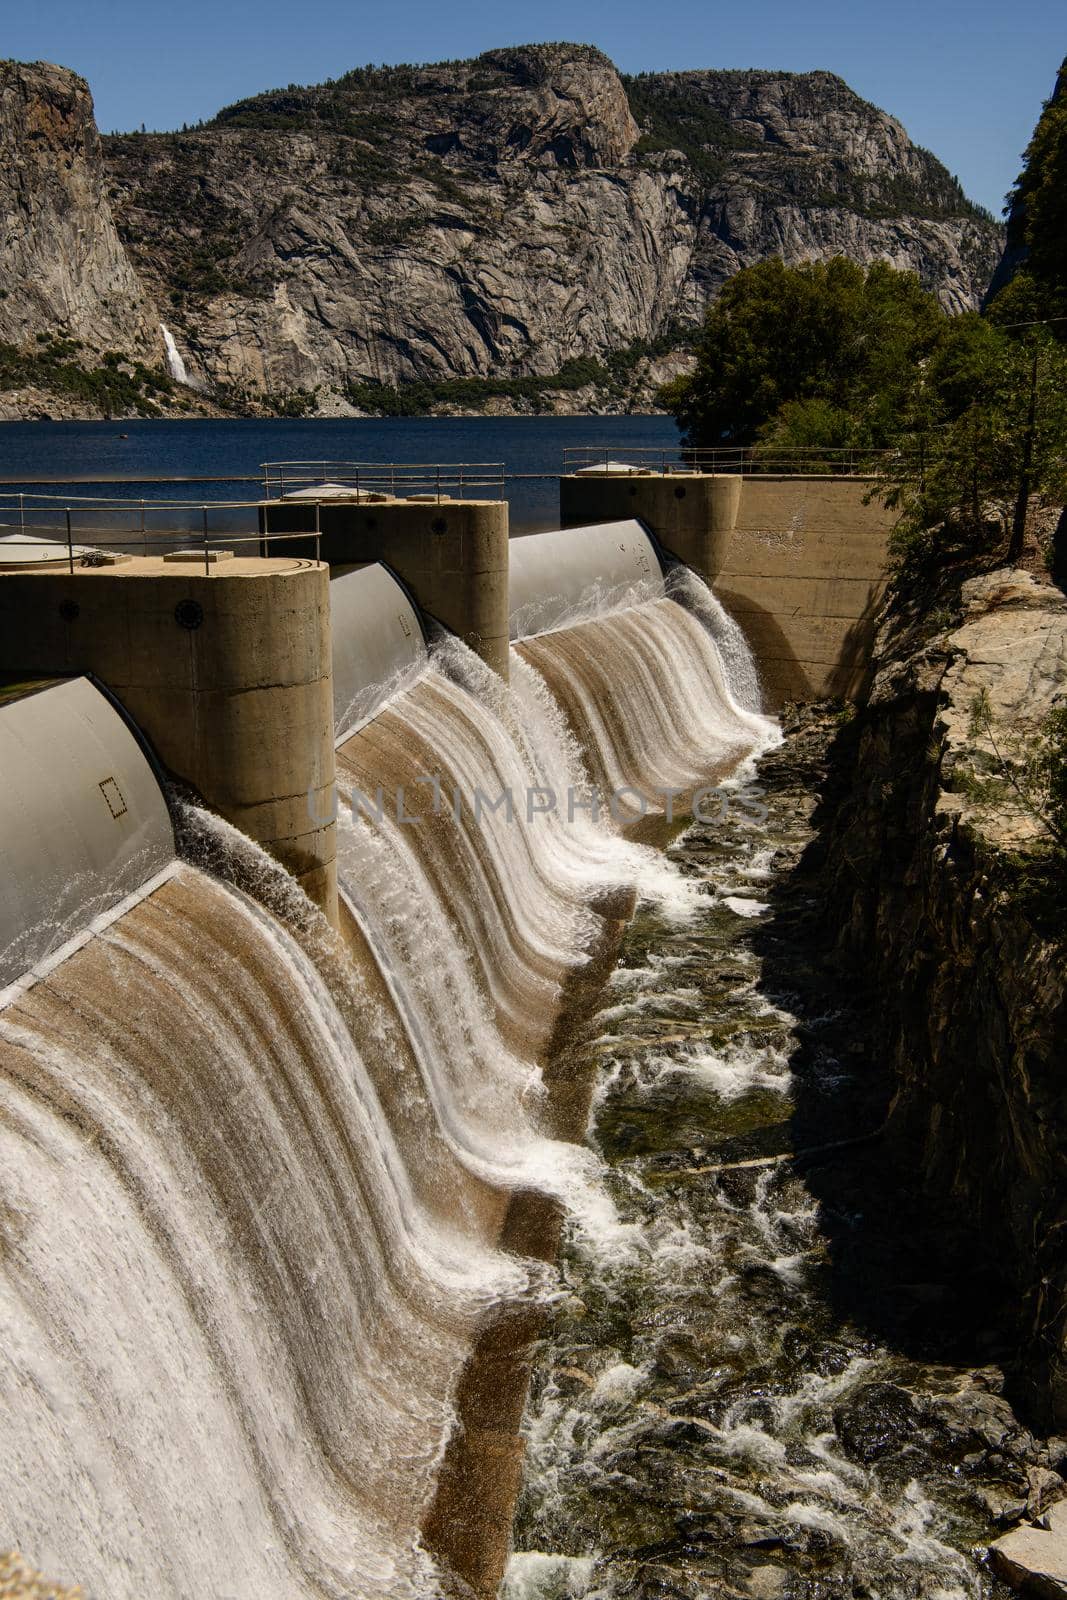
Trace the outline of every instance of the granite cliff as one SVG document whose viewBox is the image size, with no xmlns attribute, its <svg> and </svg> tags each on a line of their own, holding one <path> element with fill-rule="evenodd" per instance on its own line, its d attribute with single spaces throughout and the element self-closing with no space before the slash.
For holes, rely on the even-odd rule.
<svg viewBox="0 0 1067 1600">
<path fill-rule="evenodd" d="M 0 63 L 0 417 L 74 417 L 214 409 L 173 385 L 165 369 L 165 351 L 158 311 L 118 236 L 107 195 L 107 181 L 89 86 L 75 74 L 52 64 Z"/>
<path fill-rule="evenodd" d="M 1037 1422 L 1062 1434 L 1067 1416 L 1067 1184 L 1067 1131 L 1062 1112 L 1062 1056 L 1067 1004 L 1061 857 L 1050 851 L 1050 828 L 1031 782 L 1050 716 L 1067 705 L 1067 602 L 1061 589 L 1030 572 L 1007 566 L 890 607 L 880 636 L 870 694 L 844 742 L 852 753 L 841 764 L 842 799 L 826 835 L 822 887 L 840 957 L 854 984 L 872 997 L 876 1032 L 872 1054 L 890 1083 L 886 1137 L 899 1197 L 919 1207 L 956 1272 L 990 1280 L 1012 1331 L 1018 1395 Z"/>
<path fill-rule="evenodd" d="M 739 267 L 776 252 L 791 261 L 839 252 L 914 267 L 953 309 L 977 305 L 998 254 L 999 230 L 973 208 L 937 161 L 912 145 L 901 127 L 829 74 L 698 72 L 623 79 L 605 57 L 587 46 L 538 46 L 491 52 L 471 62 L 354 72 L 323 86 L 267 94 L 227 108 L 209 125 L 187 134 L 114 138 L 106 146 L 120 231 L 144 279 L 173 319 L 187 359 L 210 380 L 250 392 L 313 389 L 368 402 L 367 386 L 489 378 L 525 401 L 522 380 L 545 380 L 545 399 L 573 409 L 597 393 L 622 408 L 665 376 L 708 297 Z"/>
<path fill-rule="evenodd" d="M 159 321 L 118 237 L 108 204 L 100 143 L 87 84 L 73 73 L 45 63 L 23 64 L 1 62 L 0 75 L 0 339 L 13 343 L 55 333 L 81 342 L 89 353 L 100 354 L 112 348 L 135 356 L 163 356 Z"/>
<path fill-rule="evenodd" d="M 647 405 L 655 386 L 686 363 L 685 343 L 707 300 L 736 269 L 773 253 L 792 261 L 838 253 L 913 268 L 952 310 L 978 305 L 1000 251 L 1000 231 L 930 154 L 912 145 L 901 126 L 828 73 L 688 72 L 624 78 L 595 48 L 562 45 L 519 47 L 434 66 L 359 69 L 320 86 L 273 91 L 224 109 L 209 123 L 183 133 L 115 136 L 102 141 L 109 195 L 102 195 L 97 141 L 84 83 L 55 67 L 7 67 L 2 131 L 23 218 L 61 190 L 68 231 L 25 224 L 0 253 L 10 279 L 56 281 L 46 296 L 21 286 L 6 306 L 7 339 L 93 326 L 98 346 L 158 355 L 158 318 L 170 325 L 190 374 L 230 404 L 335 411 L 396 407 L 615 409 Z M 40 135 L 64 95 L 76 128 L 59 138 Z"/>
</svg>

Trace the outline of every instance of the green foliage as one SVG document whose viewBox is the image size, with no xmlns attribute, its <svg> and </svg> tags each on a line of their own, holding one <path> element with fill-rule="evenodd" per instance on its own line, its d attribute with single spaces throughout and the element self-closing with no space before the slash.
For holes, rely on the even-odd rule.
<svg viewBox="0 0 1067 1600">
<path fill-rule="evenodd" d="M 265 396 L 265 403 L 275 416 L 286 418 L 301 418 L 313 414 L 317 405 L 318 389 L 298 388 L 288 392 L 277 394 L 269 394 Z"/>
<path fill-rule="evenodd" d="M 889 503 L 901 512 L 893 543 L 902 564 L 920 569 L 928 557 L 936 557 L 939 541 L 931 541 L 930 530 L 945 526 L 963 547 L 975 548 L 1001 537 L 999 524 L 989 522 L 989 502 L 1014 503 L 1022 484 L 1060 503 L 1067 497 L 1067 350 L 1043 328 L 1028 330 L 1021 340 L 990 321 L 973 315 L 952 320 L 939 347 L 925 369 L 918 373 L 901 414 L 900 441 L 915 453 L 906 469 L 890 475 Z"/>
<path fill-rule="evenodd" d="M 1067 707 L 1057 707 L 1047 714 L 1039 728 L 1021 733 L 997 727 L 987 689 L 981 689 L 973 698 L 970 709 L 969 738 L 977 744 L 971 768 L 954 775 L 954 783 L 978 803 L 1018 805 L 1037 824 L 1042 842 L 1060 852 L 1067 852 Z M 984 776 L 974 769 L 980 762 L 984 768 Z"/>
<path fill-rule="evenodd" d="M 592 385 L 611 397 L 623 398 L 633 380 L 634 370 L 643 359 L 660 357 L 684 346 L 690 332 L 674 323 L 652 340 L 639 340 L 606 356 L 603 363 L 589 357 L 572 358 L 555 373 L 547 376 L 530 375 L 512 378 L 466 378 L 409 381 L 398 386 L 370 381 L 351 383 L 346 390 L 348 400 L 362 410 L 384 416 L 414 416 L 431 414 L 441 406 L 457 406 L 469 411 L 479 411 L 495 400 L 508 399 L 528 405 L 536 412 L 550 409 L 553 393 L 572 392 Z"/>
<path fill-rule="evenodd" d="M 714 188 L 725 175 L 730 156 L 737 151 L 758 153 L 755 183 L 773 182 L 796 206 L 848 210 L 872 219 L 908 216 L 927 218 L 970 217 L 986 222 L 993 220 L 986 210 L 968 200 L 960 184 L 929 151 L 914 146 L 916 172 L 856 171 L 839 157 L 810 155 L 799 161 L 796 154 L 758 136 L 718 109 L 696 84 L 679 81 L 668 75 L 644 74 L 622 77 L 631 111 L 642 132 L 634 153 L 640 158 L 677 150 L 707 189 Z M 735 162 L 730 181 L 745 183 L 747 169 Z"/>
<path fill-rule="evenodd" d="M 1059 70 L 1056 89 L 1044 108 L 1024 157 L 1024 167 L 1009 198 L 1011 205 L 1008 233 L 1010 247 L 1026 251 L 1024 267 L 993 302 L 993 314 L 1002 322 L 1023 321 L 1032 318 L 1067 317 L 1067 60 Z M 1061 341 L 1067 342 L 1067 320 L 1058 324 L 1056 331 Z"/>
<path fill-rule="evenodd" d="M 190 159 L 162 165 L 145 185 L 141 206 L 161 221 L 167 261 L 167 281 L 179 304 L 187 297 L 197 299 L 219 294 L 254 295 L 258 287 L 237 269 L 234 259 L 248 240 L 248 222 L 239 209 L 225 202 L 210 190 L 198 160 L 199 148 L 192 142 L 183 154 Z M 120 226 L 125 238 L 129 238 L 129 218 L 123 218 Z"/>
<path fill-rule="evenodd" d="M 802 470 L 831 470 L 845 450 L 856 467 L 870 451 L 869 467 L 883 474 L 882 496 L 900 515 L 893 542 L 902 568 L 917 571 L 956 548 L 962 553 L 1003 538 L 1001 520 L 990 518 L 990 502 L 1015 502 L 1022 509 L 1034 490 L 1062 503 L 1067 496 L 1067 347 L 1044 328 L 1013 330 L 973 313 L 950 317 L 913 276 L 877 262 L 867 270 L 841 257 L 788 269 L 780 260 L 765 261 L 734 276 L 709 310 L 698 343 L 695 373 L 665 388 L 658 398 L 681 422 L 693 447 L 751 446 L 756 461 L 795 452 Z"/>
<path fill-rule="evenodd" d="M 660 401 L 675 414 L 692 446 L 751 445 L 763 436 L 770 443 L 840 443 L 864 447 L 885 446 L 893 429 L 898 408 L 916 367 L 934 350 L 948 320 L 933 295 L 922 290 L 916 277 L 878 262 L 866 269 L 843 256 L 790 268 L 774 257 L 731 277 L 709 310 L 697 344 L 697 368 L 691 376 L 661 392 Z"/>
<path fill-rule="evenodd" d="M 347 390 L 348 400 L 362 410 L 383 416 L 417 416 L 430 414 L 442 405 L 455 405 L 474 411 L 481 410 L 493 400 L 500 398 L 525 401 L 536 411 L 548 408 L 550 393 L 575 391 L 591 384 L 607 386 L 612 382 L 609 370 L 590 358 L 576 358 L 549 377 L 529 376 L 510 379 L 467 378 L 409 382 L 396 386 L 373 382 L 351 383 Z"/>
<path fill-rule="evenodd" d="M 710 187 L 720 179 L 725 169 L 725 154 L 733 150 L 758 147 L 760 142 L 736 129 L 721 113 L 695 95 L 656 78 L 643 75 L 622 78 L 631 112 L 642 131 L 635 153 L 639 157 L 677 149 L 684 156 L 695 173 Z"/>
<path fill-rule="evenodd" d="M 133 414 L 144 416 L 160 416 L 159 400 L 169 398 L 174 392 L 173 382 L 163 370 L 147 367 L 139 361 L 129 361 L 118 352 L 106 352 L 99 367 L 89 368 L 81 363 L 81 342 L 38 333 L 36 350 L 28 351 L 9 343 L 0 342 L 0 391 L 31 386 L 53 393 L 73 396 L 81 403 L 99 410 L 106 416 Z"/>
</svg>

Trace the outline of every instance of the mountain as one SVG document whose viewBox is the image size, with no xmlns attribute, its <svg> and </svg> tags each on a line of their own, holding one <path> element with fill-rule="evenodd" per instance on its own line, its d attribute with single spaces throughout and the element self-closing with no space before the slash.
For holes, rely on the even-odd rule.
<svg viewBox="0 0 1067 1600">
<path fill-rule="evenodd" d="M 623 78 L 600 51 L 575 44 L 493 50 L 471 61 L 353 71 L 323 85 L 274 91 L 229 106 L 209 123 L 181 133 L 113 136 L 102 141 L 110 203 L 93 206 L 99 230 L 115 225 L 136 285 L 122 293 L 93 289 L 98 304 L 153 305 L 171 329 L 191 377 L 231 405 L 334 412 L 377 408 L 618 409 L 646 406 L 657 384 L 687 363 L 686 345 L 708 299 L 737 268 L 776 253 L 791 262 L 838 253 L 913 268 L 952 310 L 978 305 L 1000 252 L 1001 232 L 929 153 L 913 145 L 900 125 L 828 73 L 697 71 Z M 38 309 L 44 331 L 63 325 L 59 303 Z M 109 237 L 94 245 L 94 262 L 121 261 Z M 75 242 L 58 247 L 68 277 L 75 275 Z M 128 322 L 132 342 L 152 315 L 139 310 Z M 10 143 L 29 136 L 15 118 L 1 136 Z M 64 77 L 83 96 L 81 81 L 54 68 L 31 69 Z"/>
<path fill-rule="evenodd" d="M 0 417 L 156 415 L 165 410 L 216 409 L 188 395 L 180 400 L 165 369 L 165 348 L 157 309 L 118 237 L 107 196 L 107 180 L 88 85 L 74 73 L 50 64 L 0 61 Z"/>
</svg>

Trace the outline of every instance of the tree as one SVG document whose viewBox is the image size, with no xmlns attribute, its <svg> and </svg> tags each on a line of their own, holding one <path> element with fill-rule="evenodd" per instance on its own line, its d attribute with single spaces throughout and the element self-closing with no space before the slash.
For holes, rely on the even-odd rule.
<svg viewBox="0 0 1067 1600">
<path fill-rule="evenodd" d="M 660 400 L 677 418 L 692 446 L 752 445 L 768 427 L 793 427 L 806 440 L 875 446 L 884 445 L 895 428 L 895 414 L 915 367 L 937 347 L 948 319 L 934 296 L 922 289 L 916 276 L 879 262 L 866 268 L 844 257 L 789 267 L 776 257 L 743 270 L 728 281 L 709 311 L 698 343 L 696 371 L 662 390 Z"/>
<path fill-rule="evenodd" d="M 1039 490 L 1060 503 L 1067 495 L 1067 349 L 1042 325 L 1027 330 L 1020 338 L 975 315 L 953 319 L 948 336 L 927 363 L 902 414 L 900 442 L 912 452 L 890 474 L 890 503 L 902 512 L 895 540 L 904 551 L 928 546 L 930 530 L 947 524 L 969 544 L 982 534 L 991 501 L 1016 505 L 1007 557 L 1016 560 L 1022 550 L 1026 508 L 1031 491 Z"/>
<path fill-rule="evenodd" d="M 1024 156 L 1024 167 L 1009 197 L 1008 252 L 1020 262 L 1007 285 L 998 292 L 989 307 L 991 315 L 1003 324 L 1067 316 L 1067 59 L 1060 68 L 1054 92 L 1045 105 Z M 1055 325 L 1060 341 L 1067 341 L 1067 321 Z"/>
</svg>

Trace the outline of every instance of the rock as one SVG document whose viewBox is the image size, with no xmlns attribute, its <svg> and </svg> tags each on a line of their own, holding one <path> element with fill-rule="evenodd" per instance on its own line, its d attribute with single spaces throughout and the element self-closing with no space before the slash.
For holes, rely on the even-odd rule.
<svg viewBox="0 0 1067 1600">
<path fill-rule="evenodd" d="M 1041 1466 L 1029 1466 L 1026 1471 L 1029 1491 L 1026 1502 L 1025 1513 L 1028 1518 L 1035 1521 L 1053 1502 L 1062 1499 L 1065 1487 L 1063 1478 L 1057 1473 Z"/>
<path fill-rule="evenodd" d="M 612 381 L 544 392 L 543 405 L 556 410 L 647 408 L 657 384 L 686 363 L 669 330 L 697 325 L 707 301 L 738 268 L 777 253 L 790 263 L 837 253 L 914 269 L 953 311 L 977 306 L 999 253 L 1001 230 L 969 207 L 940 164 L 912 144 L 901 126 L 828 73 L 684 72 L 624 80 L 599 50 L 562 44 L 492 51 L 474 60 L 413 68 L 363 69 L 327 84 L 244 100 L 189 134 L 111 137 L 105 144 L 119 226 L 144 282 L 166 308 L 192 372 L 262 394 L 321 386 L 320 405 L 353 384 L 553 375 L 579 356 L 599 363 L 623 350 L 631 353 Z M 530 400 L 504 396 L 496 409 L 528 407 Z"/>
<path fill-rule="evenodd" d="M 1047 1527 L 1023 1526 L 1001 1537 L 990 1546 L 989 1555 L 994 1571 L 1007 1582 L 1024 1593 L 1046 1597 L 1050 1600 L 1067 1600 L 1067 1502 L 1062 1501 L 1047 1514 Z"/>
<path fill-rule="evenodd" d="M 950 580 L 935 597 L 903 591 L 881 622 L 869 699 L 854 721 L 849 769 L 838 778 L 842 798 L 826 834 L 825 904 L 833 909 L 833 937 L 844 973 L 857 975 L 877 998 L 873 1055 L 884 1065 L 892 1108 L 884 1148 L 901 1193 L 917 1201 L 909 1246 L 925 1266 L 937 1252 L 962 1292 L 953 1320 L 973 1352 L 985 1333 L 1000 1333 L 1013 1358 L 1013 1397 L 1022 1389 L 1029 1413 L 1051 1428 L 1067 1424 L 1067 1130 L 1063 1098 L 1063 1041 L 1067 1034 L 1067 972 L 1062 935 L 1045 909 L 1049 898 L 1034 817 L 1004 782 L 993 805 L 953 776 L 979 753 L 988 761 L 1033 759 L 1036 733 L 1067 693 L 1067 599 L 1058 588 L 1003 566 L 965 582 Z M 931 1403 L 963 1454 L 981 1446 L 1018 1463 L 1033 1461 L 1037 1447 L 1003 1398 L 976 1389 Z M 974 729 L 973 706 L 985 694 L 992 730 Z"/>
<path fill-rule="evenodd" d="M 769 1565 L 763 1565 L 752 1568 L 746 1581 L 745 1590 L 755 1600 L 774 1600 L 785 1592 L 788 1581 L 788 1574 L 781 1568 Z"/>
<path fill-rule="evenodd" d="M 582 1369 L 574 1367 L 558 1367 L 553 1369 L 552 1379 L 557 1390 L 564 1396 L 573 1397 L 595 1388 L 595 1379 Z"/>
<path fill-rule="evenodd" d="M 47 63 L 22 64 L 0 60 L 0 284 L 0 340 L 19 345 L 42 332 L 81 342 L 86 352 L 97 356 L 108 349 L 163 365 L 163 346 L 158 316 L 119 239 L 107 197 L 100 141 L 88 86 L 77 74 Z M 26 404 L 54 416 L 70 413 L 33 397 Z"/>
<path fill-rule="evenodd" d="M 834 1408 L 834 1422 L 838 1435 L 850 1456 L 865 1463 L 874 1461 L 899 1448 L 906 1442 L 916 1425 L 917 1413 L 911 1396 L 905 1391 L 887 1382 L 874 1382 L 861 1387 L 846 1401 Z"/>
<path fill-rule="evenodd" d="M 1015 1490 L 1008 1486 L 977 1487 L 974 1492 L 974 1499 L 992 1519 L 1000 1523 L 1014 1523 L 1019 1521 L 1027 1511 L 1026 1502 Z"/>
</svg>

